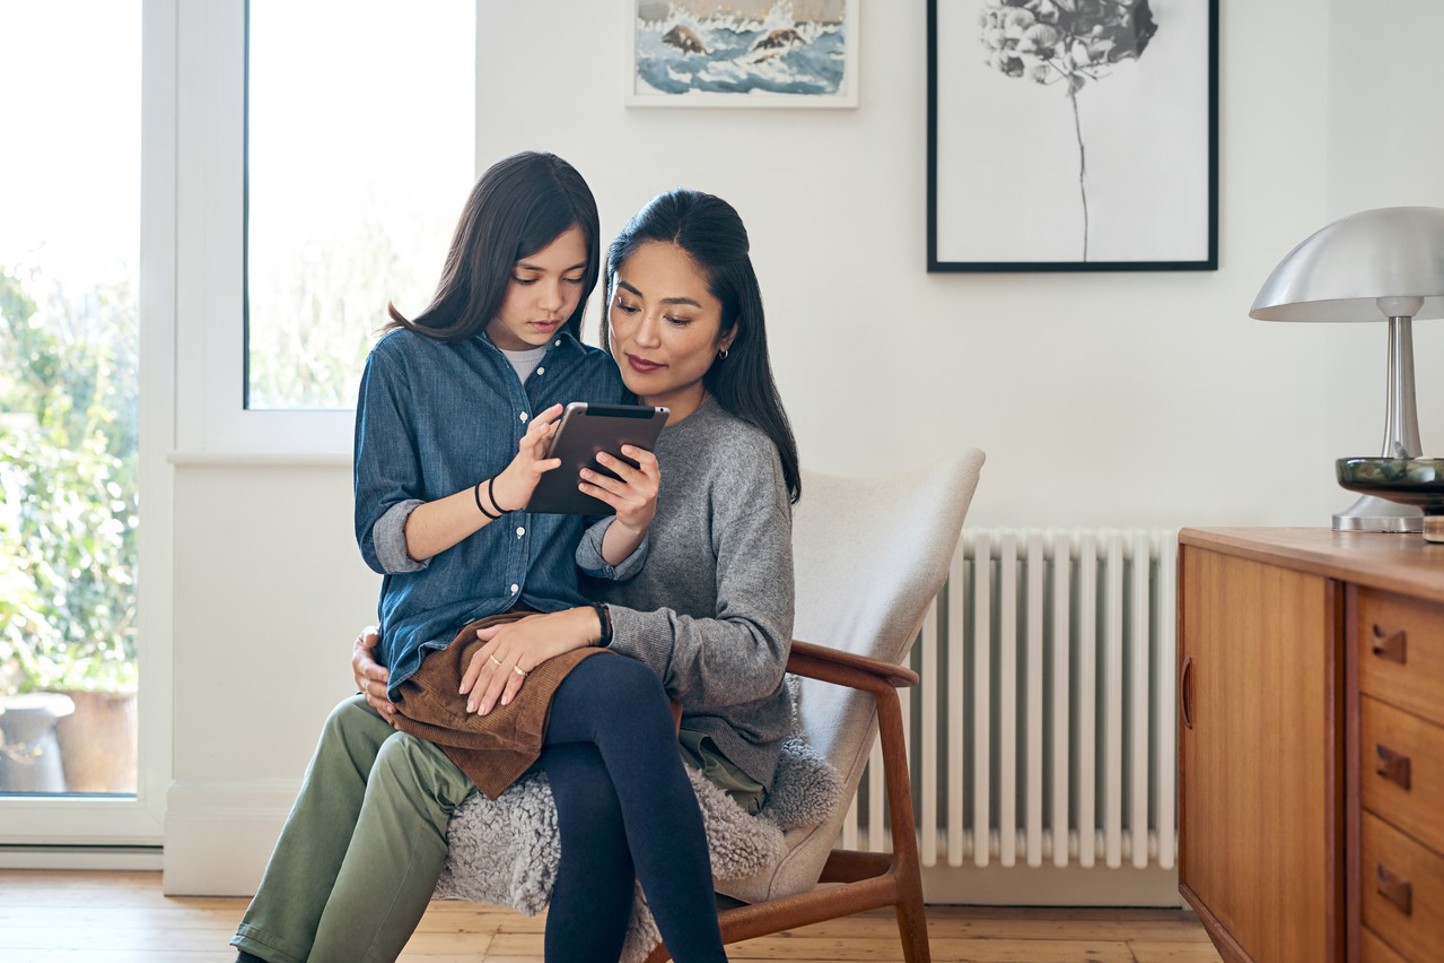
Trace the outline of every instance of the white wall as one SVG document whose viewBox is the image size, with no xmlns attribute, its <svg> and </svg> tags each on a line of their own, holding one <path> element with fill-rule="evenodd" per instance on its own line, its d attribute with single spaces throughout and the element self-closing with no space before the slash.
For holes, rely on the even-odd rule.
<svg viewBox="0 0 1444 963">
<path fill-rule="evenodd" d="M 479 81 L 480 157 L 540 146 L 577 164 L 600 198 L 604 231 L 613 231 L 653 192 L 680 184 L 712 191 L 735 203 L 748 224 L 767 303 L 776 372 L 808 468 L 838 472 L 882 472 L 925 463 L 933 446 L 979 445 L 989 456 L 969 522 L 974 525 L 1321 525 L 1352 500 L 1331 480 L 1335 457 L 1377 452 L 1384 418 L 1384 325 L 1268 325 L 1245 313 L 1265 276 L 1293 245 L 1330 220 L 1367 206 L 1444 203 L 1433 38 L 1444 32 L 1444 6 L 1430 0 L 1282 0 L 1223 3 L 1219 272 L 1049 275 L 930 275 L 925 272 L 925 3 L 863 2 L 860 108 L 850 111 L 625 109 L 622 104 L 625 3 L 482 0 Z M 352 690 L 346 661 L 353 630 L 373 614 L 376 581 L 359 562 L 350 531 L 349 471 L 342 466 L 176 467 L 176 778 L 167 830 L 166 885 L 169 892 L 249 893 L 328 707 Z M 1416 337 L 1424 447 L 1444 446 L 1440 323 L 1421 322 Z"/>
</svg>

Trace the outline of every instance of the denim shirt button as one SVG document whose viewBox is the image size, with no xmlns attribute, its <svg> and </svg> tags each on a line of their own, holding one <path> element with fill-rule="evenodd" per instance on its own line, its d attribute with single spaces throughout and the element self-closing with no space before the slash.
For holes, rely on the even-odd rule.
<svg viewBox="0 0 1444 963">
<path fill-rule="evenodd" d="M 528 416 L 526 412 L 520 412 L 519 417 L 520 421 L 523 423 L 527 421 Z"/>
<path fill-rule="evenodd" d="M 510 587 L 510 592 L 515 595 L 519 590 L 519 586 L 514 583 Z"/>
<path fill-rule="evenodd" d="M 545 367 L 541 367 L 539 366 L 536 370 L 536 375 L 540 376 L 545 374 Z"/>
<path fill-rule="evenodd" d="M 516 530 L 516 536 L 519 538 L 523 537 L 525 533 L 525 527 L 518 527 Z"/>
</svg>

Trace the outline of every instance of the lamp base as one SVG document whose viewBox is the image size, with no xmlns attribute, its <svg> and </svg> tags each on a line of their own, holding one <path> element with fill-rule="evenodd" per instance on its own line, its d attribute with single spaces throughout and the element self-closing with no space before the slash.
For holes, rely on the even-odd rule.
<svg viewBox="0 0 1444 963">
<path fill-rule="evenodd" d="M 1423 531 L 1423 514 L 1421 509 L 1365 494 L 1346 510 L 1332 515 L 1332 529 L 1338 531 L 1399 533 L 1418 533 Z"/>
</svg>

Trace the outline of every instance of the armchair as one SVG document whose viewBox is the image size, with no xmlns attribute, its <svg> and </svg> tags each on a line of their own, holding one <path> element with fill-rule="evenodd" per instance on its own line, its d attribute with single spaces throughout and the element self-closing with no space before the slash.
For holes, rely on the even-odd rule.
<svg viewBox="0 0 1444 963">
<path fill-rule="evenodd" d="M 821 824 L 786 834 L 784 852 L 751 879 L 724 884 L 723 894 L 742 904 L 719 911 L 724 941 L 732 943 L 873 908 L 894 906 L 907 963 L 927 963 L 930 959 L 902 714 L 896 688 L 917 684 L 917 674 L 903 665 L 931 602 L 943 584 L 985 456 L 971 448 L 924 471 L 902 477 L 871 479 L 841 478 L 807 473 L 794 520 L 794 549 L 797 586 L 796 637 L 788 669 L 802 678 L 799 710 L 806 735 L 840 773 L 843 804 Z M 880 733 L 892 846 L 888 854 L 833 849 L 875 740 Z M 657 946 L 647 963 L 669 959 L 665 946 Z"/>
</svg>

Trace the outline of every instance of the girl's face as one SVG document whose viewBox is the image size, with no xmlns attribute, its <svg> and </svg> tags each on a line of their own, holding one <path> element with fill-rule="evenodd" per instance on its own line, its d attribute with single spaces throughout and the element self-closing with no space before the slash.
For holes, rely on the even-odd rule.
<svg viewBox="0 0 1444 963">
<path fill-rule="evenodd" d="M 579 227 L 573 226 L 561 234 L 541 250 L 515 262 L 502 305 L 486 330 L 496 346 L 504 350 L 522 350 L 545 345 L 573 314 L 579 302 L 587 264 L 587 237 Z"/>
<path fill-rule="evenodd" d="M 736 330 L 721 331 L 721 304 L 709 291 L 705 277 L 689 255 L 674 243 L 653 241 L 641 245 L 619 266 L 609 307 L 610 347 L 627 387 L 647 405 L 667 405 L 671 410 L 670 421 L 679 421 L 700 407 L 704 396 L 702 380 L 719 352 L 729 347 Z"/>
</svg>

